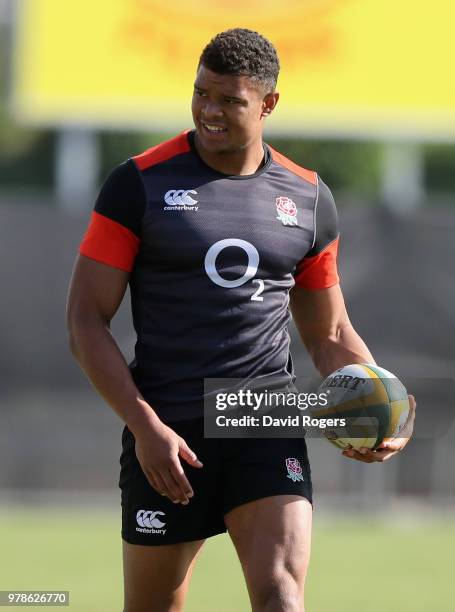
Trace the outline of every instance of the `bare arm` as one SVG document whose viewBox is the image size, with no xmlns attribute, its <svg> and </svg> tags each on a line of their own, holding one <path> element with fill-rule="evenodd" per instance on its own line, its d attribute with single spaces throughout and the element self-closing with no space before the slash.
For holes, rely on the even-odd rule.
<svg viewBox="0 0 455 612">
<path fill-rule="evenodd" d="M 128 426 L 135 436 L 137 455 L 145 474 L 154 488 L 167 494 L 171 499 L 187 503 L 192 491 L 181 466 L 178 455 L 195 467 L 202 466 L 182 438 L 161 422 L 151 406 L 147 403 L 135 385 L 125 360 L 110 331 L 110 322 L 120 306 L 128 283 L 129 273 L 97 262 L 80 254 L 76 262 L 70 286 L 67 307 L 67 324 L 71 350 L 82 368 L 99 393 Z"/>
<path fill-rule="evenodd" d="M 298 331 L 316 367 L 322 375 L 326 376 L 342 366 L 354 363 L 375 363 L 373 357 L 363 341 L 354 329 L 347 314 L 341 289 L 338 284 L 327 289 L 315 290 L 307 290 L 295 286 L 291 292 L 291 309 Z M 352 450 L 343 451 L 343 455 L 366 463 L 379 462 L 385 461 L 404 448 L 412 434 L 415 415 L 415 399 L 409 395 L 410 409 L 408 421 L 402 433 L 403 437 L 384 442 L 374 452 L 368 449 Z"/>
<path fill-rule="evenodd" d="M 134 383 L 125 360 L 110 332 L 110 322 L 120 306 L 128 284 L 129 273 L 103 264 L 83 256 L 79 255 L 76 261 L 69 291 L 67 306 L 67 325 L 71 350 L 84 372 L 100 394 L 133 432 L 148 422 L 154 422 L 157 417 L 151 407 L 147 405 Z"/>
<path fill-rule="evenodd" d="M 318 290 L 307 290 L 296 286 L 292 290 L 290 296 L 290 306 L 295 323 L 301 337 L 316 367 L 322 376 L 326 376 L 338 368 L 353 363 L 376 363 L 366 345 L 354 329 L 349 319 L 340 287 L 338 284 L 330 288 Z"/>
</svg>

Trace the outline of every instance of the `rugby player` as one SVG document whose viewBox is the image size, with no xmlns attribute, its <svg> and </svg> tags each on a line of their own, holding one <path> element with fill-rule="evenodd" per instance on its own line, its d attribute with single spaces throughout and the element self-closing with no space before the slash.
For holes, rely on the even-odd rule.
<svg viewBox="0 0 455 612">
<path fill-rule="evenodd" d="M 68 325 L 72 352 L 97 390 L 124 422 L 121 474 L 125 612 L 181 611 L 195 560 L 206 538 L 228 530 L 241 563 L 254 612 L 303 611 L 304 582 L 310 554 L 312 511 L 311 475 L 304 439 L 203 439 L 203 378 L 281 378 L 284 383 L 294 378 L 289 352 L 289 305 L 304 343 L 317 369 L 324 376 L 345 364 L 374 361 L 371 354 L 349 321 L 339 284 L 336 263 L 338 240 L 337 216 L 332 193 L 316 173 L 300 167 L 262 142 L 263 125 L 277 105 L 278 56 L 272 44 L 256 32 L 238 28 L 218 34 L 203 50 L 197 69 L 191 108 L 195 127 L 134 157 L 114 169 L 101 190 L 76 262 L 68 300 Z M 130 285 L 133 321 L 137 336 L 134 361 L 128 366 L 109 330 L 110 322 Z M 405 447 L 407 437 L 373 451 L 348 451 L 346 456 L 366 462 L 383 461 Z"/>
</svg>

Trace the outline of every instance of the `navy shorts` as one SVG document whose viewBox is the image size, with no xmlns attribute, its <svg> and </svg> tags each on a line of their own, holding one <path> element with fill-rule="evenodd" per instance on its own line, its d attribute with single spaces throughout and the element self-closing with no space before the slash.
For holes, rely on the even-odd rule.
<svg viewBox="0 0 455 612">
<path fill-rule="evenodd" d="M 123 432 L 122 441 L 123 450 L 120 461 L 121 469 L 119 485 L 121 490 L 122 510 L 122 537 L 127 543 L 143 545 L 163 545 L 203 539 L 226 531 L 224 516 L 231 510 L 243 504 L 262 498 L 279 495 L 297 495 L 305 498 L 312 503 L 312 483 L 305 438 L 285 439 L 244 439 L 205 439 L 203 432 L 203 419 L 172 423 L 172 429 L 184 438 L 203 464 L 203 468 L 192 468 L 183 459 L 181 462 L 194 493 L 188 505 L 175 504 L 154 490 L 147 480 L 136 457 L 134 436 L 126 426 Z"/>
</svg>

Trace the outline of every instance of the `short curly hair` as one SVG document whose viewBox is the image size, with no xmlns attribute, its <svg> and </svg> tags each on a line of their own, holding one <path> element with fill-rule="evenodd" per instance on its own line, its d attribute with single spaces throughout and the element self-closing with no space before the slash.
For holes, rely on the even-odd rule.
<svg viewBox="0 0 455 612">
<path fill-rule="evenodd" d="M 202 52 L 198 63 L 219 74 L 228 74 L 240 76 L 247 76 L 259 83 L 266 93 L 273 92 L 276 86 L 280 66 L 277 52 L 272 43 L 256 31 L 242 28 L 234 28 L 217 34 L 207 45 Z"/>
</svg>

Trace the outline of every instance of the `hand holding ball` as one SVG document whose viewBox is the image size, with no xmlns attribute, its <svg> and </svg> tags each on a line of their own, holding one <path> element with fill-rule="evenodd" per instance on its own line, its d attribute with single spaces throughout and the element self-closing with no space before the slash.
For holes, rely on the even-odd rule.
<svg viewBox="0 0 455 612">
<path fill-rule="evenodd" d="M 343 450 L 365 448 L 375 450 L 382 444 L 398 437 L 406 424 L 410 413 L 410 406 L 407 390 L 398 378 L 390 372 L 376 365 L 368 364 L 352 364 L 340 368 L 328 376 L 319 387 L 318 392 L 327 394 L 328 403 L 324 408 L 314 411 L 314 416 L 321 418 L 346 418 L 346 427 L 326 432 L 325 435 L 334 445 Z"/>
</svg>

